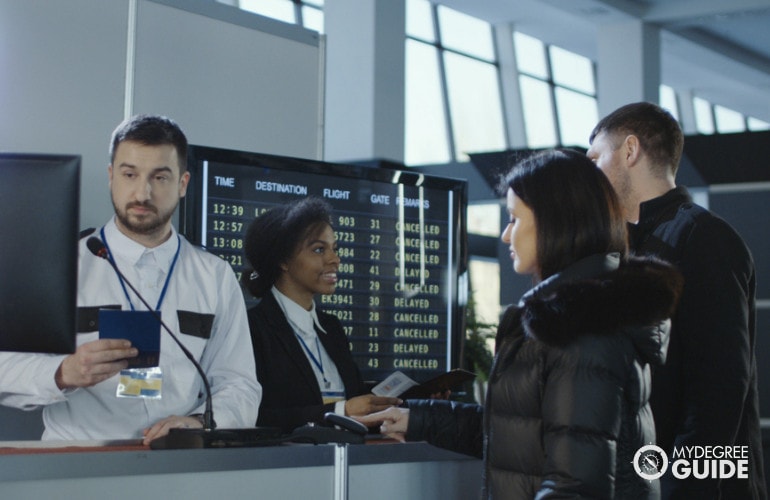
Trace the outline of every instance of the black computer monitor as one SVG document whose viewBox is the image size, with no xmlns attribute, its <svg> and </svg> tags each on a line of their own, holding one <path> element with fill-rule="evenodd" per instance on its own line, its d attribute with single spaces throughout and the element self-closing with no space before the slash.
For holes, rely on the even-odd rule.
<svg viewBox="0 0 770 500">
<path fill-rule="evenodd" d="M 0 153 L 0 199 L 3 206 L 0 212 L 0 351 L 12 351 L 54 353 L 70 353 L 75 351 L 79 214 L 80 156 L 60 155 Z"/>
</svg>

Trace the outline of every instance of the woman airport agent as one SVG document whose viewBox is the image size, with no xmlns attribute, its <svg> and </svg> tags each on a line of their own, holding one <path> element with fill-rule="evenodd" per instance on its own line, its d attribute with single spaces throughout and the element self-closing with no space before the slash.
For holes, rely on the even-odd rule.
<svg viewBox="0 0 770 500">
<path fill-rule="evenodd" d="M 659 484 L 636 475 L 632 462 L 638 448 L 656 442 L 649 402 L 650 366 L 664 363 L 671 316 L 681 288 L 681 277 L 672 267 L 654 260 L 628 257 L 625 224 L 615 194 L 605 176 L 582 154 L 567 150 L 555 150 L 537 154 L 519 163 L 504 180 L 510 219 L 502 234 L 517 273 L 532 275 L 538 283 L 504 313 L 496 338 L 496 353 L 484 408 L 441 401 L 408 400 L 406 408 L 395 408 L 357 419 L 371 426 L 382 421 L 381 432 L 403 440 L 421 440 L 484 457 L 483 498 L 658 498 Z"/>
<path fill-rule="evenodd" d="M 340 261 L 328 203 L 310 196 L 293 203 L 277 206 L 258 216 L 249 226 L 244 241 L 245 256 L 251 268 L 243 273 L 242 280 L 249 292 L 262 300 L 247 312 L 257 370 L 257 376 L 263 390 L 257 425 L 279 427 L 286 433 L 306 423 L 322 421 L 325 413 L 331 411 L 348 416 L 363 415 L 402 403 L 399 399 L 367 394 L 362 378 L 351 354 L 346 335 L 338 318 L 317 309 L 313 298 L 319 294 L 333 294 L 338 280 L 337 274 Z"/>
</svg>

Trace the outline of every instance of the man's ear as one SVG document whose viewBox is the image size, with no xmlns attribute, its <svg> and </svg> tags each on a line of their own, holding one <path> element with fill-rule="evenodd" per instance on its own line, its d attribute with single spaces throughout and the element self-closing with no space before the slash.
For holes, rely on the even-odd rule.
<svg viewBox="0 0 770 500">
<path fill-rule="evenodd" d="M 622 147 L 623 157 L 627 165 L 633 165 L 640 159 L 642 152 L 640 142 L 637 136 L 631 134 L 625 137 Z"/>
<path fill-rule="evenodd" d="M 191 175 L 189 171 L 185 171 L 180 177 L 179 188 L 179 197 L 181 198 L 186 195 L 187 188 Z"/>
</svg>

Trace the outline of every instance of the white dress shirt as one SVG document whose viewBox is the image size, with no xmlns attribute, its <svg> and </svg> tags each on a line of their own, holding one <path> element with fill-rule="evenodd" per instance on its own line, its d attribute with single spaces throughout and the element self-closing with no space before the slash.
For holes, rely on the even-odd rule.
<svg viewBox="0 0 770 500">
<path fill-rule="evenodd" d="M 254 427 L 261 398 L 261 388 L 257 379 L 243 296 L 232 269 L 225 261 L 191 245 L 174 230 L 169 240 L 154 249 L 148 249 L 122 234 L 111 219 L 103 228 L 107 243 L 119 269 L 152 306 L 156 305 L 178 245 L 179 255 L 160 310 L 163 321 L 176 335 L 201 365 L 211 384 L 214 419 L 219 427 Z M 204 413 L 204 386 L 196 369 L 168 334 L 161 330 L 160 368 L 163 374 L 161 399 L 116 398 L 118 375 L 91 387 L 61 391 L 55 384 L 54 375 L 64 356 L 20 353 L 0 353 L 0 403 L 19 408 L 31 408 L 42 405 L 45 428 L 43 439 L 89 440 L 141 438 L 143 429 L 168 416 Z M 124 310 L 147 310 L 129 288 L 127 297 L 117 275 L 108 262 L 94 255 L 87 249 L 84 238 L 80 244 L 78 308 L 117 305 Z M 209 339 L 180 331 L 178 311 L 214 316 Z M 77 345 L 98 339 L 98 330 L 78 333 Z"/>
</svg>

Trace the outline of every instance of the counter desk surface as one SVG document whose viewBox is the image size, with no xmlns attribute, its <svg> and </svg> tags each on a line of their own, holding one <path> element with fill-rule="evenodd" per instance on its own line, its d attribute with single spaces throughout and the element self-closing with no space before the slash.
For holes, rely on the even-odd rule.
<svg viewBox="0 0 770 500">
<path fill-rule="evenodd" d="M 245 498 L 293 500 L 333 499 L 338 494 L 340 477 L 346 481 L 347 499 L 465 499 L 478 497 L 481 480 L 481 460 L 434 447 L 425 443 L 398 443 L 387 441 L 373 441 L 363 445 L 347 445 L 347 466 L 340 470 L 337 445 L 296 444 L 251 448 L 152 450 L 133 441 L 107 443 L 99 442 L 55 443 L 31 442 L 0 442 L 0 490 L 4 499 L 49 498 L 65 499 L 72 498 L 148 499 L 159 498 L 210 498 L 217 495 L 228 499 Z"/>
</svg>

